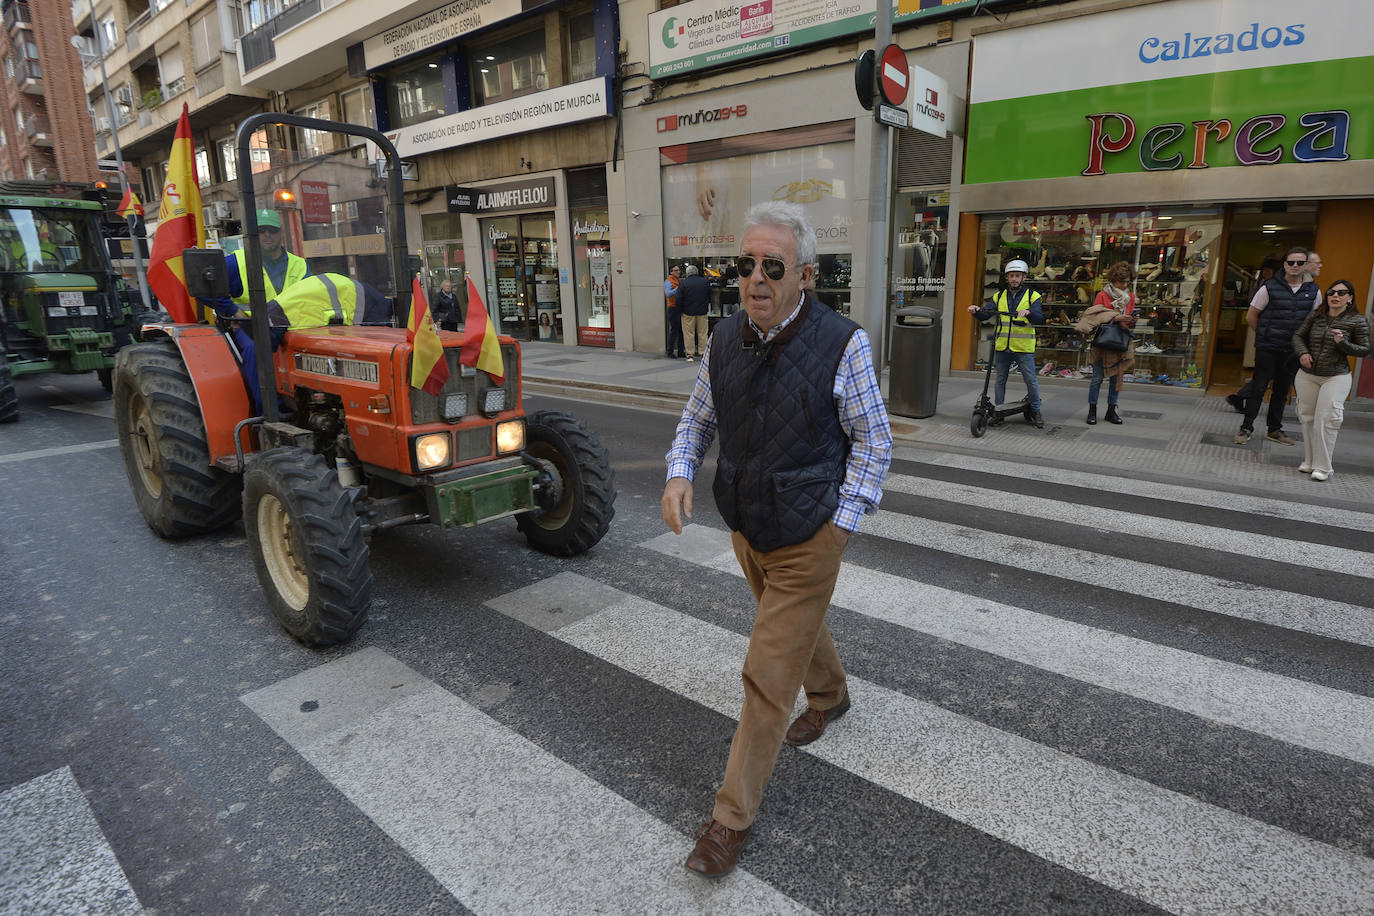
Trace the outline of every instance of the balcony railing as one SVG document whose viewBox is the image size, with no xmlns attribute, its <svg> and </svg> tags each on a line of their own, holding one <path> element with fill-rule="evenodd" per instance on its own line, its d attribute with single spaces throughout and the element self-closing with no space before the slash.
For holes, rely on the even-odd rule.
<svg viewBox="0 0 1374 916">
<path fill-rule="evenodd" d="M 46 117 L 33 116 L 25 121 L 25 135 L 33 145 L 51 145 L 51 130 Z"/>
<path fill-rule="evenodd" d="M 27 26 L 31 21 L 28 3 L 20 1 L 11 3 L 4 11 L 4 21 L 7 30 L 12 30 L 20 26 Z"/>
<path fill-rule="evenodd" d="M 241 41 L 244 72 L 248 72 L 275 59 L 274 39 L 277 34 L 320 12 L 322 0 L 301 0 L 257 28 L 243 35 Z"/>
</svg>

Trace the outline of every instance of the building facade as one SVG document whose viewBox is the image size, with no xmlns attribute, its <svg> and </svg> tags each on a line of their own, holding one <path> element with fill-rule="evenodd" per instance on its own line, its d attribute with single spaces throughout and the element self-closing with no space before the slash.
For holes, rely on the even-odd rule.
<svg viewBox="0 0 1374 916">
<path fill-rule="evenodd" d="M 0 109 L 5 113 L 0 123 L 0 170 L 4 177 L 86 183 L 97 179 L 92 126 L 87 118 L 65 116 L 70 112 L 84 110 L 85 101 L 80 56 L 69 40 L 73 32 L 70 6 L 61 2 L 44 3 L 9 0 L 3 4 L 3 33 L 0 37 L 0 55 L 5 73 L 0 81 Z"/>
</svg>

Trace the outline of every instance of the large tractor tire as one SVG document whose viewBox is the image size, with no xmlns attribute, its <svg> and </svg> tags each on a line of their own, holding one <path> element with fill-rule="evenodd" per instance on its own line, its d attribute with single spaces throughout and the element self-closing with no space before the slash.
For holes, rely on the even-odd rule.
<svg viewBox="0 0 1374 916">
<path fill-rule="evenodd" d="M 294 638 L 311 647 L 325 647 L 348 641 L 367 620 L 374 580 L 369 567 L 370 552 L 354 502 L 354 494 L 340 485 L 336 471 L 319 455 L 290 447 L 268 450 L 255 458 L 245 476 L 243 507 L 245 531 L 258 578 L 276 619 Z"/>
<path fill-rule="evenodd" d="M 235 521 L 240 515 L 240 478 L 212 466 L 197 394 L 175 342 L 164 339 L 132 346 L 119 351 L 114 372 L 114 404 L 118 437 L 128 478 L 139 509 L 151 529 L 163 538 L 181 538 L 215 531 Z"/>
<path fill-rule="evenodd" d="M 539 411 L 527 417 L 526 452 L 542 462 L 555 478 L 559 497 L 556 505 L 517 516 L 517 526 L 532 547 L 548 554 L 565 557 L 584 553 L 600 541 L 607 531 L 613 516 L 617 492 L 607 453 L 595 435 L 580 421 L 568 414 L 557 411 Z"/>
<path fill-rule="evenodd" d="M 13 377 L 6 356 L 0 351 L 0 423 L 7 423 L 16 422 L 19 418 L 18 401 L 14 386 Z"/>
</svg>

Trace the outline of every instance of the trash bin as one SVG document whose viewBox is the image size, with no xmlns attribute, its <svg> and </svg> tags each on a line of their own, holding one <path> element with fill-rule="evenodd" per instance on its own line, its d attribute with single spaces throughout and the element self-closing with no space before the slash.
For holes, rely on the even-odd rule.
<svg viewBox="0 0 1374 916">
<path fill-rule="evenodd" d="M 891 413 L 914 418 L 925 418 L 935 415 L 938 389 L 938 370 L 941 336 L 941 313 L 939 309 L 922 306 L 895 309 L 890 352 L 888 409 Z"/>
</svg>

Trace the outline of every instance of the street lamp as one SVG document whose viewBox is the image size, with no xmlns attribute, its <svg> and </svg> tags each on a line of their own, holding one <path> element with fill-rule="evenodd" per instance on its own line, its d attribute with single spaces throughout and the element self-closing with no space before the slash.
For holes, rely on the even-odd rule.
<svg viewBox="0 0 1374 916">
<path fill-rule="evenodd" d="M 108 109 L 110 126 L 122 193 L 127 196 L 130 190 L 118 135 L 118 122 L 113 99 L 109 90 L 107 72 L 104 61 L 103 37 L 97 22 L 93 0 L 88 0 L 93 31 L 96 41 L 96 56 L 99 62 L 102 90 Z M 152 308 L 139 241 L 136 231 L 137 215 L 131 212 L 126 218 L 129 227 L 130 239 L 134 254 L 141 297 L 145 311 Z M 81 38 L 73 34 L 71 42 L 85 63 L 85 55 L 81 53 Z"/>
</svg>

